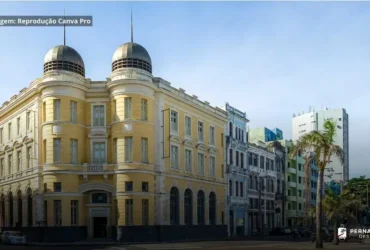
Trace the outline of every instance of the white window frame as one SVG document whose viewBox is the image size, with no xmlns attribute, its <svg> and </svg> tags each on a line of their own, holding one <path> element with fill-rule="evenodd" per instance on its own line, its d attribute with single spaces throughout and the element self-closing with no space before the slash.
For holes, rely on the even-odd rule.
<svg viewBox="0 0 370 250">
<path fill-rule="evenodd" d="M 18 137 L 21 133 L 21 117 L 18 117 L 17 120 L 17 135 Z"/>
<path fill-rule="evenodd" d="M 143 98 L 141 100 L 141 120 L 144 121 L 148 121 L 148 100 Z"/>
<path fill-rule="evenodd" d="M 29 131 L 30 130 L 31 116 L 31 111 L 28 111 L 26 114 L 26 131 Z"/>
<path fill-rule="evenodd" d="M 71 200 L 71 226 L 78 226 L 79 218 L 79 200 Z"/>
<path fill-rule="evenodd" d="M 197 174 L 201 175 L 205 175 L 205 171 L 204 167 L 205 163 L 205 153 L 203 152 L 197 152 Z M 202 155 L 202 157 L 199 156 Z M 201 160 L 202 158 L 202 162 Z"/>
<path fill-rule="evenodd" d="M 185 147 L 184 152 L 184 167 L 186 172 L 192 172 L 193 170 L 193 150 L 190 148 Z M 190 163 L 190 168 L 189 168 L 187 159 L 186 154 L 187 151 L 190 151 L 190 160 L 189 165 Z"/>
<path fill-rule="evenodd" d="M 62 200 L 55 200 L 53 202 L 53 210 L 54 218 L 53 222 L 54 226 L 62 226 L 63 221 L 63 217 L 62 210 L 63 212 Z M 55 205 L 57 202 L 58 201 L 58 203 L 60 206 L 58 210 L 57 211 L 57 207 Z"/>
<path fill-rule="evenodd" d="M 213 146 L 217 145 L 216 144 L 216 130 L 215 126 L 211 125 L 209 129 L 209 144 Z M 213 135 L 212 132 L 212 128 L 213 130 Z"/>
<path fill-rule="evenodd" d="M 61 110 L 61 100 L 59 99 L 53 99 L 53 121 L 57 121 L 60 120 Z M 55 105 L 58 103 L 60 105 Z"/>
<path fill-rule="evenodd" d="M 142 137 L 141 140 L 141 159 L 142 163 L 147 163 L 149 162 L 148 155 L 148 145 L 149 139 L 147 138 Z M 144 146 L 144 142 L 145 140 L 145 144 Z"/>
<path fill-rule="evenodd" d="M 18 151 L 17 152 L 17 172 L 23 171 L 22 170 L 22 151 L 20 150 Z"/>
<path fill-rule="evenodd" d="M 53 163 L 60 163 L 61 161 L 61 138 L 53 138 Z M 57 156 L 56 158 L 56 149 L 55 142 L 58 141 L 59 141 L 59 147 L 58 152 L 59 156 L 57 157 L 60 158 L 56 160 Z"/>
<path fill-rule="evenodd" d="M 70 122 L 75 123 L 77 123 L 77 105 L 78 107 L 77 101 L 75 101 L 71 100 L 70 103 Z"/>
<path fill-rule="evenodd" d="M 124 117 L 125 121 L 127 119 L 132 119 L 132 110 L 133 98 L 131 97 L 124 97 Z M 130 104 L 129 107 L 130 106 L 128 110 L 128 106 L 127 104 L 129 103 Z M 128 100 L 130 100 L 130 102 L 126 102 Z M 129 113 L 128 111 L 129 109 Z"/>
<path fill-rule="evenodd" d="M 173 169 L 179 169 L 180 167 L 180 163 L 179 165 L 180 159 L 179 155 L 180 151 L 179 149 L 180 149 L 179 145 L 173 144 L 171 144 L 170 147 L 170 160 L 171 158 L 170 165 L 171 165 L 170 168 Z M 177 155 L 175 159 L 173 156 L 173 152 L 174 148 L 177 148 Z M 176 166 L 173 165 L 176 164 Z"/>
<path fill-rule="evenodd" d="M 175 110 L 171 109 L 170 110 L 170 131 L 175 133 L 179 133 L 179 112 Z M 176 130 L 174 130 L 172 124 L 173 124 L 172 119 L 172 114 L 173 112 L 176 113 Z"/>
<path fill-rule="evenodd" d="M 95 103 L 91 105 L 91 127 L 105 127 L 106 125 L 106 104 L 104 103 Z M 94 107 L 97 106 L 104 106 L 104 121 L 103 126 L 95 126 L 94 121 Z"/>
<path fill-rule="evenodd" d="M 210 155 L 209 158 L 209 176 L 214 177 L 216 176 L 216 156 L 214 155 Z M 213 167 L 212 164 L 212 160 L 210 159 L 213 159 Z"/>
<path fill-rule="evenodd" d="M 78 164 L 78 140 L 76 139 L 70 139 L 70 160 L 71 164 Z M 75 142 L 75 156 L 74 153 L 72 146 L 74 145 L 74 144 Z M 75 161 L 73 161 L 73 158 L 75 158 Z"/>
<path fill-rule="evenodd" d="M 204 122 L 202 121 L 198 121 L 197 126 L 198 135 L 197 136 L 198 141 L 204 142 Z M 201 127 L 201 131 L 200 129 Z"/>
<path fill-rule="evenodd" d="M 107 162 L 107 140 L 105 139 L 92 139 L 91 142 L 90 149 L 92 153 L 91 154 L 91 163 L 94 164 L 106 164 Z M 105 143 L 105 159 L 103 163 L 95 163 L 94 160 L 94 143 Z"/>
<path fill-rule="evenodd" d="M 134 141 L 133 136 L 128 136 L 124 138 L 124 159 L 125 157 L 124 161 L 127 162 L 132 162 L 134 161 L 133 157 L 134 159 L 134 154 L 133 149 L 134 151 L 134 144 L 133 146 Z M 131 152 L 130 157 L 127 157 L 128 155 L 127 151 L 128 147 L 127 142 L 128 139 L 131 139 Z M 127 158 L 132 158 L 130 159 Z"/>
<path fill-rule="evenodd" d="M 184 122 L 185 137 L 190 138 L 192 137 L 192 117 L 188 115 L 185 115 Z M 190 128 L 190 134 L 188 134 L 187 123 L 187 118 L 190 119 L 190 125 L 189 130 Z"/>
<path fill-rule="evenodd" d="M 13 156 L 14 155 L 10 154 L 8 156 L 8 175 L 11 175 L 13 172 Z"/>
</svg>

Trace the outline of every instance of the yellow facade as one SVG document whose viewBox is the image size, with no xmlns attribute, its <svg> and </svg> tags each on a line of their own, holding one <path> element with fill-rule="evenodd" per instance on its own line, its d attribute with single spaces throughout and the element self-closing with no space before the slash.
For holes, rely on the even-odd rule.
<svg viewBox="0 0 370 250">
<path fill-rule="evenodd" d="M 186 94 L 160 79 L 150 81 L 131 77 L 116 80 L 112 78 L 104 82 L 94 82 L 70 72 L 56 72 L 45 74 L 0 108 L 0 127 L 2 131 L 0 147 L 1 170 L 0 174 L 1 214 L 1 226 L 11 227 L 20 222 L 23 227 L 45 224 L 49 227 L 66 226 L 86 226 L 89 237 L 107 237 L 111 235 L 113 226 L 172 225 L 225 224 L 226 183 L 224 173 L 224 129 L 227 121 L 225 112 Z M 21 161 L 18 165 L 17 152 L 21 152 Z M 191 118 L 191 130 L 186 126 Z M 8 139 L 8 128 L 12 130 Z M 8 162 L 11 156 L 12 165 Z"/>
</svg>

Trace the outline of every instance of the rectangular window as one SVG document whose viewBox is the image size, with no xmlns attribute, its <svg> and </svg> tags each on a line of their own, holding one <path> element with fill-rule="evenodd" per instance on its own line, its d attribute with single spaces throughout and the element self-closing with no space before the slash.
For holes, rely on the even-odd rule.
<svg viewBox="0 0 370 250">
<path fill-rule="evenodd" d="M 70 142 L 70 151 L 71 163 L 73 164 L 77 164 L 78 162 L 78 140 L 74 139 L 71 139 Z"/>
<path fill-rule="evenodd" d="M 240 152 L 236 151 L 236 166 L 239 166 L 239 153 Z"/>
<path fill-rule="evenodd" d="M 270 160 L 266 158 L 266 170 L 267 170 L 271 169 L 269 168 L 270 162 Z"/>
<path fill-rule="evenodd" d="M 71 200 L 71 225 L 73 226 L 77 226 L 78 224 L 78 200 Z"/>
<path fill-rule="evenodd" d="M 1 158 L 0 161 L 0 176 L 3 177 L 4 175 L 4 158 Z"/>
<path fill-rule="evenodd" d="M 200 174 L 204 175 L 204 154 L 202 153 L 198 153 L 198 160 L 197 158 L 198 165 L 197 163 L 198 174 Z"/>
<path fill-rule="evenodd" d="M 264 157 L 262 156 L 260 156 L 260 168 L 264 169 L 265 168 L 264 164 L 265 165 L 264 161 Z"/>
<path fill-rule="evenodd" d="M 8 173 L 9 175 L 12 174 L 13 170 L 12 172 L 12 155 L 9 155 L 8 158 Z"/>
<path fill-rule="evenodd" d="M 243 182 L 240 182 L 240 197 L 243 197 L 244 195 L 244 187 Z"/>
<path fill-rule="evenodd" d="M 233 151 L 230 147 L 229 152 L 229 162 L 231 166 L 233 163 Z"/>
<path fill-rule="evenodd" d="M 216 161 L 214 156 L 210 156 L 210 176 L 211 176 L 215 177 L 216 173 L 215 172 L 216 168 L 215 170 L 216 167 L 215 164 L 216 166 Z"/>
<path fill-rule="evenodd" d="M 302 177 L 298 177 L 300 178 L 298 179 L 300 184 L 302 183 Z"/>
<path fill-rule="evenodd" d="M 53 151 L 54 149 L 53 155 L 54 159 L 54 163 L 60 162 L 61 160 L 61 139 L 59 138 L 54 138 L 53 141 Z"/>
<path fill-rule="evenodd" d="M 62 186 L 61 182 L 54 182 L 53 184 L 53 188 L 54 192 L 62 192 Z"/>
<path fill-rule="evenodd" d="M 118 121 L 117 108 L 117 104 L 116 100 L 113 100 L 113 105 L 112 103 L 113 109 L 113 121 Z"/>
<path fill-rule="evenodd" d="M 22 118 L 18 117 L 17 120 L 17 135 L 20 135 L 20 129 L 21 128 L 20 119 Z"/>
<path fill-rule="evenodd" d="M 270 163 L 271 171 L 274 171 L 274 160 L 271 160 L 271 165 Z"/>
<path fill-rule="evenodd" d="M 60 100 L 58 99 L 54 99 L 53 101 L 54 121 L 59 120 L 60 120 Z"/>
<path fill-rule="evenodd" d="M 93 125 L 94 127 L 101 126 L 105 126 L 105 106 L 103 105 L 94 105 L 93 108 Z"/>
<path fill-rule="evenodd" d="M 117 163 L 118 159 L 117 150 L 117 138 L 114 138 L 113 141 L 113 162 L 116 163 Z"/>
<path fill-rule="evenodd" d="M 57 226 L 61 226 L 62 224 L 62 204 L 61 200 L 54 200 L 54 225 Z"/>
<path fill-rule="evenodd" d="M 3 144 L 3 128 L 0 128 L 0 143 Z"/>
<path fill-rule="evenodd" d="M 210 128 L 210 145 L 215 145 L 215 129 L 212 125 Z"/>
<path fill-rule="evenodd" d="M 257 168 L 258 164 L 258 155 L 253 155 L 253 166 L 256 166 Z"/>
<path fill-rule="evenodd" d="M 106 146 L 105 142 L 93 142 L 93 164 L 101 164 L 106 163 Z"/>
<path fill-rule="evenodd" d="M 141 99 L 141 120 L 143 121 L 147 121 L 148 119 L 148 103 L 146 99 Z"/>
<path fill-rule="evenodd" d="M 18 151 L 17 154 L 17 172 L 21 171 L 21 167 L 22 155 L 21 151 Z"/>
<path fill-rule="evenodd" d="M 126 226 L 130 226 L 133 225 L 133 199 L 126 199 L 125 202 L 125 222 Z"/>
<path fill-rule="evenodd" d="M 128 192 L 132 192 L 133 190 L 133 182 L 131 181 L 126 181 L 125 184 L 125 191 Z"/>
<path fill-rule="evenodd" d="M 125 137 L 125 162 L 132 162 L 133 160 L 133 138 L 131 137 Z"/>
<path fill-rule="evenodd" d="M 171 131 L 176 132 L 178 132 L 178 112 L 171 110 Z"/>
<path fill-rule="evenodd" d="M 188 149 L 185 149 L 185 171 L 191 172 L 192 170 L 192 151 Z"/>
<path fill-rule="evenodd" d="M 29 131 L 30 129 L 31 116 L 31 112 L 29 112 L 31 111 L 27 112 L 26 117 L 26 130 Z"/>
<path fill-rule="evenodd" d="M 241 163 L 241 167 L 244 168 L 244 153 L 241 153 L 240 155 Z"/>
<path fill-rule="evenodd" d="M 149 200 L 147 199 L 143 199 L 142 202 L 142 224 L 143 226 L 148 225 L 149 225 Z"/>
<path fill-rule="evenodd" d="M 8 126 L 8 140 L 11 140 L 11 136 L 12 132 L 11 130 L 12 126 L 11 128 L 11 123 L 9 123 Z"/>
<path fill-rule="evenodd" d="M 229 180 L 229 196 L 233 196 L 233 193 L 232 182 L 233 181 Z"/>
<path fill-rule="evenodd" d="M 140 160 L 144 163 L 148 163 L 148 138 L 142 138 L 141 141 L 141 153 L 142 159 Z"/>
<path fill-rule="evenodd" d="M 131 97 L 127 97 L 125 99 L 124 97 L 124 102 L 125 106 L 124 109 L 124 115 L 125 119 L 128 119 L 132 118 L 132 99 Z"/>
<path fill-rule="evenodd" d="M 185 116 L 185 136 L 191 137 L 192 135 L 192 131 L 191 127 L 192 123 L 191 118 L 187 116 Z"/>
<path fill-rule="evenodd" d="M 301 171 L 302 171 L 302 165 L 300 164 L 298 164 L 298 170 Z"/>
<path fill-rule="evenodd" d="M 179 169 L 179 151 L 177 146 L 171 145 L 171 168 L 178 169 Z"/>
<path fill-rule="evenodd" d="M 237 180 L 235 183 L 235 196 L 237 196 L 238 198 L 239 194 L 239 183 Z"/>
<path fill-rule="evenodd" d="M 203 141 L 204 139 L 204 133 L 203 126 L 203 122 L 198 121 L 198 139 L 199 141 Z"/>
<path fill-rule="evenodd" d="M 142 182 L 142 192 L 149 192 L 149 183 L 147 182 Z"/>
<path fill-rule="evenodd" d="M 76 123 L 77 121 L 77 102 L 75 101 L 70 101 L 70 120 L 72 123 Z"/>
</svg>

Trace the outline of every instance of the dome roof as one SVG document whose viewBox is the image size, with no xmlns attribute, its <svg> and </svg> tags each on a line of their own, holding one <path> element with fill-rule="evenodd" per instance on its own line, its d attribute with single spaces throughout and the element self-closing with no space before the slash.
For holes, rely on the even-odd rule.
<svg viewBox="0 0 370 250">
<path fill-rule="evenodd" d="M 68 46 L 64 45 L 60 45 L 52 48 L 46 53 L 44 60 L 44 73 L 53 70 L 64 70 L 80 74 L 80 75 L 85 76 L 85 72 L 83 59 L 78 52 L 74 49 Z"/>
<path fill-rule="evenodd" d="M 112 71 L 123 68 L 137 68 L 148 71 L 151 73 L 152 71 L 151 63 L 151 59 L 149 54 L 145 48 L 137 43 L 130 42 L 122 45 L 114 52 L 112 59 Z"/>
</svg>

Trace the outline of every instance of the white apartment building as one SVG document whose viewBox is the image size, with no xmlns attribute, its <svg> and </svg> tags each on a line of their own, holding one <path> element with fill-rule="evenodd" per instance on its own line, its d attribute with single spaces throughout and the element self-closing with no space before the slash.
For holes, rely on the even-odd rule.
<svg viewBox="0 0 370 250">
<path fill-rule="evenodd" d="M 255 144 L 249 142 L 248 147 L 249 182 L 248 189 L 249 206 L 248 215 L 249 231 L 259 228 L 261 228 L 261 221 L 262 223 L 262 227 L 267 228 L 272 228 L 277 226 L 277 220 L 275 210 L 275 195 L 277 191 L 278 182 L 277 178 L 278 178 L 277 168 L 275 162 L 275 155 L 272 151 L 267 149 L 267 145 L 263 142 L 260 141 Z"/>
<path fill-rule="evenodd" d="M 228 220 L 229 224 L 228 231 L 229 235 L 248 235 L 248 203 L 247 182 L 248 178 L 247 167 L 247 136 L 246 129 L 248 121 L 246 117 L 246 113 L 242 112 L 226 103 L 225 107 L 221 107 L 228 113 L 228 124 L 225 130 L 226 140 L 225 154 L 226 166 L 226 172 L 228 183 L 228 191 L 227 202 Z"/>
<path fill-rule="evenodd" d="M 349 179 L 349 122 L 348 115 L 345 109 L 342 108 L 338 109 L 330 109 L 326 108 L 326 109 L 318 111 L 311 111 L 307 113 L 299 113 L 293 115 L 292 124 L 292 137 L 293 141 L 298 140 L 301 136 L 314 130 L 319 131 L 323 129 L 323 125 L 326 120 L 332 120 L 336 122 L 337 126 L 337 131 L 335 139 L 335 143 L 343 148 L 345 155 L 344 163 L 342 166 L 339 160 L 335 157 L 331 158 L 332 162 L 327 165 L 325 173 L 325 178 L 324 180 L 326 183 L 332 180 L 341 182 L 342 181 L 347 182 Z"/>
</svg>

